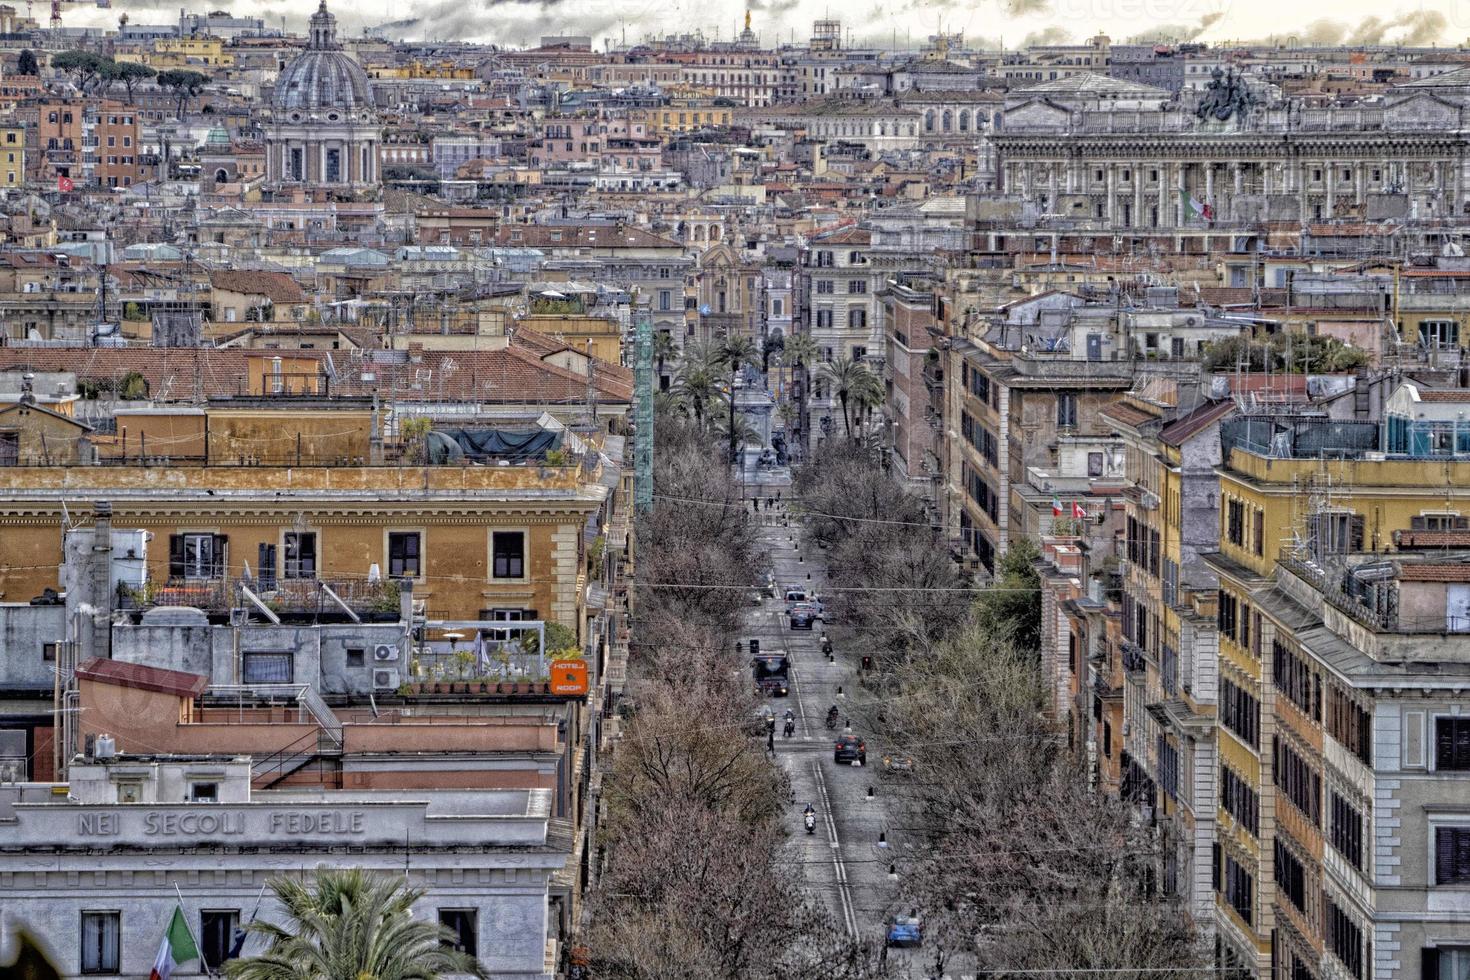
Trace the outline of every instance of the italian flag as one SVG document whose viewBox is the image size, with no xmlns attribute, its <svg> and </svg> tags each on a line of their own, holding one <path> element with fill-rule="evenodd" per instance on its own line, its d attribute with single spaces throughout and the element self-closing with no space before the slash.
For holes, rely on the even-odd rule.
<svg viewBox="0 0 1470 980">
<path fill-rule="evenodd" d="M 169 980 L 176 965 L 199 958 L 199 951 L 187 924 L 182 908 L 176 905 L 169 925 L 162 939 L 150 976 L 150 980 Z"/>
</svg>

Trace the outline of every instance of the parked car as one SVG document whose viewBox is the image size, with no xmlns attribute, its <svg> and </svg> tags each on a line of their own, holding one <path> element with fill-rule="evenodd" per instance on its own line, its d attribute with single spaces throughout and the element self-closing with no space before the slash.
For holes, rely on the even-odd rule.
<svg viewBox="0 0 1470 980">
<path fill-rule="evenodd" d="M 838 764 L 849 764 L 856 762 L 860 765 L 866 765 L 866 756 L 865 741 L 853 735 L 841 735 L 836 741 L 834 751 L 834 762 Z"/>
<path fill-rule="evenodd" d="M 884 755 L 882 761 L 885 773 L 902 774 L 906 775 L 914 771 L 914 760 L 909 756 L 890 753 Z"/>
<path fill-rule="evenodd" d="M 922 943 L 922 937 L 923 927 L 921 919 L 916 915 L 894 917 L 889 922 L 886 933 L 886 944 L 891 947 L 919 947 Z"/>
</svg>

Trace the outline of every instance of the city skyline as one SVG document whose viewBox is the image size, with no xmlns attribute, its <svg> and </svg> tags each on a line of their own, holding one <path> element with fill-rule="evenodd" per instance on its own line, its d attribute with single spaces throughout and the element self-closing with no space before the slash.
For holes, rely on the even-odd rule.
<svg viewBox="0 0 1470 980">
<path fill-rule="evenodd" d="M 970 47 L 1014 50 L 1037 44 L 1081 43 L 1094 33 L 1106 33 L 1117 43 L 1150 41 L 1253 44 L 1458 46 L 1470 39 L 1470 6 L 1450 0 L 1386 8 L 1366 0 L 1345 0 L 1324 17 L 1318 9 L 1303 9 L 1285 18 L 1269 0 L 988 0 L 972 5 L 931 0 L 870 0 L 855 10 L 834 7 L 828 0 L 759 0 L 710 4 L 679 0 L 637 0 L 617 7 L 594 0 L 500 0 L 469 5 L 448 0 L 418 0 L 405 5 L 369 4 L 335 11 L 347 36 L 371 30 L 394 40 L 462 40 L 519 47 L 535 46 L 542 36 L 575 35 L 590 36 L 596 49 L 637 43 L 647 37 L 698 31 L 711 41 L 732 39 L 740 30 L 747 10 L 763 47 L 805 42 L 814 19 L 842 19 L 846 39 L 855 45 L 917 50 L 935 33 L 962 34 Z M 198 15 L 221 8 L 220 4 L 122 1 L 109 10 L 73 8 L 65 14 L 68 27 L 115 28 L 118 14 L 126 12 L 132 23 L 168 23 L 183 9 Z M 235 14 L 262 17 L 269 27 L 303 33 L 307 15 L 291 0 L 265 0 Z"/>
</svg>

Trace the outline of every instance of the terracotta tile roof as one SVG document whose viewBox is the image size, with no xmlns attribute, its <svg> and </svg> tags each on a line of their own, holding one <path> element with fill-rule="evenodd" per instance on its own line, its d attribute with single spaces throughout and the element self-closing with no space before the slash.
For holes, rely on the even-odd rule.
<svg viewBox="0 0 1470 980">
<path fill-rule="evenodd" d="M 1395 530 L 1392 535 L 1396 547 L 1403 549 L 1434 548 L 1470 548 L 1470 530 Z"/>
<path fill-rule="evenodd" d="M 135 371 L 146 380 L 150 397 L 160 401 L 188 401 L 198 394 L 207 399 L 249 394 L 249 359 L 278 355 L 318 362 L 321 371 L 331 375 L 331 395 L 367 397 L 376 392 L 411 401 L 455 400 L 477 402 L 571 404 L 586 400 L 587 376 L 543 362 L 541 349 L 514 344 L 500 351 L 423 351 L 418 360 L 377 350 L 342 351 L 163 348 L 0 348 L 0 371 L 73 372 L 80 379 L 116 381 Z M 632 375 L 629 369 L 599 361 L 593 378 L 598 398 L 610 404 L 628 404 L 632 396 Z M 366 371 L 373 380 L 361 380 Z"/>
<path fill-rule="evenodd" d="M 1156 421 L 1158 417 L 1135 406 L 1122 401 L 1118 401 L 1104 406 L 1101 410 L 1101 414 L 1105 417 L 1131 427 L 1135 427 Z"/>
<path fill-rule="evenodd" d="M 1235 403 L 1229 399 L 1217 402 L 1207 403 L 1163 427 L 1160 432 L 1160 441 L 1167 445 L 1177 446 L 1226 415 L 1234 409 Z"/>
<path fill-rule="evenodd" d="M 91 658 L 77 666 L 74 674 L 81 679 L 132 689 L 159 692 L 192 699 L 202 694 L 209 686 L 208 678 L 202 675 L 159 668 L 123 661 L 98 658 Z"/>
<path fill-rule="evenodd" d="M 308 302 L 306 294 L 289 274 L 281 272 L 239 270 L 215 270 L 210 275 L 211 285 L 217 289 L 250 295 L 263 295 L 273 303 L 284 304 L 300 304 Z"/>
<path fill-rule="evenodd" d="M 1424 402 L 1455 403 L 1470 402 L 1470 389 L 1450 389 L 1424 390 L 1420 389 L 1418 393 L 1419 399 Z"/>
<path fill-rule="evenodd" d="M 263 353 L 232 349 L 184 348 L 32 348 L 0 347 L 0 371 L 29 370 L 37 373 L 72 372 L 77 378 L 98 381 L 116 381 L 135 371 L 145 379 L 151 397 L 165 401 L 191 399 L 197 392 L 207 398 L 242 394 L 248 390 L 248 359 Z M 325 352 L 290 351 L 292 357 L 325 360 Z"/>
<path fill-rule="evenodd" d="M 1470 582 L 1470 563 L 1440 563 L 1436 564 L 1410 564 L 1401 566 L 1399 573 L 1399 581 L 1405 581 L 1438 583 L 1445 582 Z"/>
</svg>

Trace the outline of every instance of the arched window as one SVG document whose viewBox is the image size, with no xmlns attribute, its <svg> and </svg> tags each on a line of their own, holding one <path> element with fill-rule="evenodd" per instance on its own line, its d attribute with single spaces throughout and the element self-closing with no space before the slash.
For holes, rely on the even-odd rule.
<svg viewBox="0 0 1470 980">
<path fill-rule="evenodd" d="M 933 132 L 935 127 L 935 111 L 929 108 L 924 115 L 924 128 L 925 132 Z"/>
<path fill-rule="evenodd" d="M 960 111 L 958 119 L 958 128 L 960 132 L 969 132 L 971 118 L 969 109 L 965 109 Z"/>
<path fill-rule="evenodd" d="M 948 132 L 952 131 L 953 119 L 951 111 L 947 109 L 943 111 L 941 122 L 941 127 L 943 132 Z"/>
<path fill-rule="evenodd" d="M 223 184 L 228 182 L 228 174 L 225 168 L 220 168 L 215 171 L 214 178 L 214 182 L 217 184 Z"/>
</svg>

